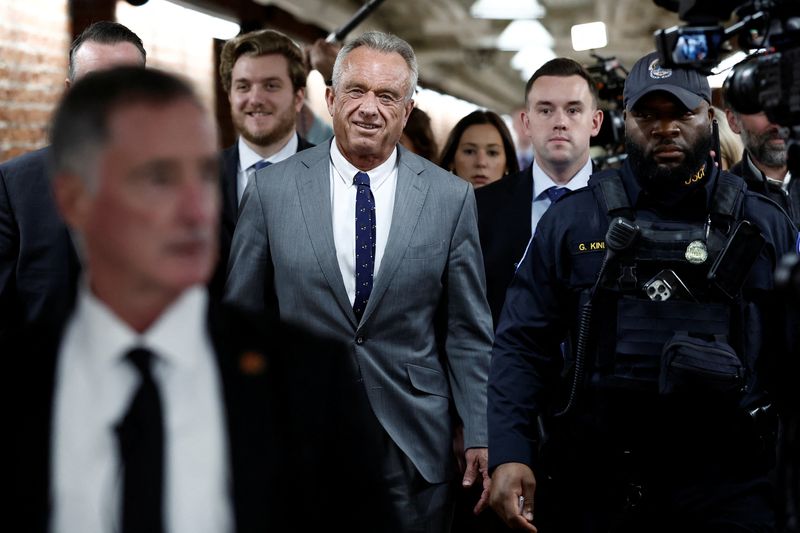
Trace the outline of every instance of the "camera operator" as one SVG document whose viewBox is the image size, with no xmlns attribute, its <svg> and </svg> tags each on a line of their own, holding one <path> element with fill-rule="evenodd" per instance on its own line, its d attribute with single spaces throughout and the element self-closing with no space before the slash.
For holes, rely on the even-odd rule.
<svg viewBox="0 0 800 533">
<path fill-rule="evenodd" d="M 800 179 L 793 179 L 787 165 L 787 129 L 770 121 L 763 110 L 753 113 L 740 112 L 731 105 L 726 94 L 725 107 L 726 116 L 731 129 L 741 137 L 745 150 L 740 161 L 731 168 L 730 172 L 744 178 L 749 189 L 763 194 L 777 202 L 789 215 L 800 229 Z M 736 67 L 743 66 L 758 56 L 751 56 Z"/>
<path fill-rule="evenodd" d="M 533 532 L 537 530 L 582 532 L 771 531 L 775 523 L 773 489 L 767 476 L 774 459 L 774 448 L 765 440 L 775 429 L 765 417 L 768 399 L 763 370 L 769 356 L 785 352 L 773 276 L 778 259 L 794 247 L 797 231 L 786 215 L 763 196 L 747 191 L 741 179 L 717 168 L 709 156 L 712 139 L 711 91 L 706 77 L 693 70 L 661 67 L 657 54 L 648 54 L 635 63 L 624 85 L 627 158 L 622 167 L 593 174 L 588 187 L 568 193 L 545 213 L 507 294 L 495 338 L 488 387 L 492 482 L 491 505 L 509 526 Z M 561 343 L 567 337 L 573 349 L 563 357 Z"/>
</svg>

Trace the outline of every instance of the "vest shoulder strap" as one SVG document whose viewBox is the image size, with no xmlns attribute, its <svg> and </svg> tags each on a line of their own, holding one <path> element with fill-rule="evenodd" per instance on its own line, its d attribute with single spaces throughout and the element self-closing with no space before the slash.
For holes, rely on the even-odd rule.
<svg viewBox="0 0 800 533">
<path fill-rule="evenodd" d="M 600 205 L 606 212 L 609 219 L 619 216 L 632 220 L 634 216 L 630 201 L 624 187 L 620 173 L 617 169 L 606 169 L 592 175 L 590 184 L 596 199 Z"/>
<path fill-rule="evenodd" d="M 717 183 L 712 199 L 710 211 L 712 218 L 717 217 L 730 220 L 735 220 L 739 218 L 746 186 L 743 180 L 737 176 L 724 171 L 719 173 Z"/>
</svg>

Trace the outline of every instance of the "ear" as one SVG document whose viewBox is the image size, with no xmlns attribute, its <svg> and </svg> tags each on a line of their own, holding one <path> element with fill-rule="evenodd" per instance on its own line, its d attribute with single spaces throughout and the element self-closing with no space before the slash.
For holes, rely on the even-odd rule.
<svg viewBox="0 0 800 533">
<path fill-rule="evenodd" d="M 88 217 L 90 202 L 90 194 L 84 181 L 81 177 L 71 173 L 61 173 L 54 178 L 53 185 L 53 192 L 57 207 L 64 221 L 73 229 L 82 230 Z"/>
<path fill-rule="evenodd" d="M 413 110 L 415 103 L 413 99 L 410 99 L 405 105 L 405 115 L 403 121 L 403 126 L 404 128 L 406 124 L 412 110 Z"/>
<path fill-rule="evenodd" d="M 737 134 L 740 134 L 742 130 L 740 122 L 735 114 L 732 109 L 726 107 L 725 112 L 726 118 L 729 126 L 732 131 Z"/>
<path fill-rule="evenodd" d="M 594 137 L 599 134 L 604 117 L 604 112 L 600 109 L 595 109 L 592 114 L 592 124 L 591 137 Z"/>
<path fill-rule="evenodd" d="M 305 89 L 300 87 L 295 93 L 294 102 L 295 112 L 299 113 L 305 101 Z"/>
<path fill-rule="evenodd" d="M 335 95 L 333 86 L 327 86 L 326 89 L 325 97 L 328 110 L 330 115 L 333 116 L 334 112 L 334 105 Z"/>
</svg>

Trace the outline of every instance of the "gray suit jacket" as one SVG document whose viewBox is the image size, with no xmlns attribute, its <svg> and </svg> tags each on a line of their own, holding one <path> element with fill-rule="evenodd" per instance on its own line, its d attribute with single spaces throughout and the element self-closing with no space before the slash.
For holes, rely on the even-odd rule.
<svg viewBox="0 0 800 533">
<path fill-rule="evenodd" d="M 492 340 L 492 321 L 485 294 L 485 283 L 472 186 L 462 180 L 400 147 L 398 178 L 393 216 L 386 249 L 362 321 L 357 321 L 344 286 L 335 251 L 332 224 L 329 143 L 324 143 L 258 172 L 245 193 L 232 245 L 225 300 L 251 311 L 278 311 L 282 320 L 310 331 L 315 335 L 347 344 L 372 408 L 385 430 L 429 482 L 438 483 L 452 479 L 455 473 L 452 451 L 453 417 L 456 412 L 464 424 L 465 447 L 487 447 L 486 386 Z"/>
</svg>

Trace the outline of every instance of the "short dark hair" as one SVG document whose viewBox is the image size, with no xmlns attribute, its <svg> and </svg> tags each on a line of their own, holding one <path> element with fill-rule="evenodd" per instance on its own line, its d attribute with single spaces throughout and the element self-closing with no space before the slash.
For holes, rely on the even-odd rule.
<svg viewBox="0 0 800 533">
<path fill-rule="evenodd" d="M 535 71 L 526 84 L 524 95 L 524 102 L 527 109 L 528 102 L 528 96 L 533 85 L 537 79 L 543 76 L 568 77 L 575 75 L 582 77 L 587 83 L 589 87 L 595 107 L 599 106 L 599 96 L 597 88 L 594 81 L 588 71 L 579 63 L 572 59 L 564 57 L 558 57 L 547 62 Z"/>
<path fill-rule="evenodd" d="M 453 162 L 458 145 L 465 130 L 472 125 L 489 124 L 497 129 L 502 139 L 508 172 L 513 173 L 519 172 L 519 165 L 512 137 L 503 119 L 495 112 L 488 110 L 475 110 L 458 121 L 451 131 L 446 141 L 439 160 L 439 166 L 447 170 Z"/>
<path fill-rule="evenodd" d="M 221 83 L 226 92 L 230 92 L 232 81 L 232 71 L 237 60 L 244 55 L 257 57 L 272 54 L 284 55 L 288 63 L 289 76 L 295 92 L 306 87 L 308 71 L 302 50 L 294 41 L 284 34 L 278 31 L 265 29 L 242 34 L 227 41 L 221 50 L 219 71 Z"/>
<path fill-rule="evenodd" d="M 121 66 L 106 70 L 90 72 L 75 83 L 70 90 L 65 91 L 54 113 L 50 134 L 52 164 L 56 174 L 60 172 L 71 172 L 89 181 L 97 178 L 90 173 L 97 156 L 109 140 L 109 120 L 113 112 L 121 107 L 144 103 L 158 105 L 185 99 L 195 102 L 201 111 L 203 106 L 198 96 L 189 83 L 174 75 L 158 70 L 132 66 Z"/>
<path fill-rule="evenodd" d="M 110 45 L 127 42 L 135 46 L 140 52 L 142 56 L 142 63 L 146 64 L 146 53 L 142 41 L 135 33 L 125 26 L 116 22 L 110 21 L 98 21 L 87 27 L 72 43 L 69 52 L 68 80 L 74 83 L 76 74 L 75 69 L 74 56 L 78 49 L 86 42 L 94 42 Z"/>
</svg>

